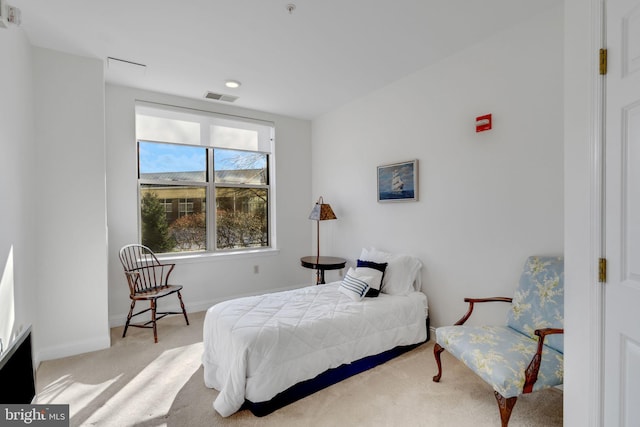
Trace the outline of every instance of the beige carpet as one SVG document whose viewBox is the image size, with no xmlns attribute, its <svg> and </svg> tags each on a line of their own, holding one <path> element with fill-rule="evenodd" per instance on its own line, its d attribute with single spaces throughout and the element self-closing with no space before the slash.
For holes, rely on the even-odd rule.
<svg viewBox="0 0 640 427">
<path fill-rule="evenodd" d="M 181 316 L 169 317 L 159 322 L 159 343 L 154 345 L 151 330 L 130 328 L 126 338 L 121 340 L 122 327 L 111 330 L 112 345 L 110 349 L 42 363 L 37 372 L 37 403 L 62 403 L 70 405 L 71 425 L 108 426 L 352 426 L 500 426 L 497 406 L 491 389 L 463 365 L 445 352 L 443 356 L 443 378 L 439 384 L 431 380 L 436 371 L 431 342 L 373 369 L 350 378 L 261 418 L 256 417 L 248 411 L 242 411 L 224 419 L 211 408 L 217 392 L 204 386 L 201 364 L 203 312 L 190 314 L 191 326 L 186 326 Z M 554 389 L 531 394 L 519 398 L 512 415 L 510 426 L 562 426 L 562 392 Z"/>
</svg>

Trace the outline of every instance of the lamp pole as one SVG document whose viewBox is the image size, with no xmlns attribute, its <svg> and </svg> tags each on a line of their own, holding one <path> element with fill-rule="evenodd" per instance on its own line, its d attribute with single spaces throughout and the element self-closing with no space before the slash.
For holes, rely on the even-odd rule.
<svg viewBox="0 0 640 427">
<path fill-rule="evenodd" d="M 317 250 L 316 255 L 317 253 L 316 260 L 316 266 L 319 267 L 319 261 L 320 253 L 319 232 L 319 228 L 320 220 L 317 220 Z M 320 277 L 321 273 L 319 268 L 315 271 L 317 276 L 316 284 L 319 284 L 321 280 L 320 281 Z"/>
</svg>

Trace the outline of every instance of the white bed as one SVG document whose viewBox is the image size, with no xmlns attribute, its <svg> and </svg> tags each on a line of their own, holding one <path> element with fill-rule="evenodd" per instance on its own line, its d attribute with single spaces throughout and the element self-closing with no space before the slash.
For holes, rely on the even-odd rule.
<svg viewBox="0 0 640 427">
<path fill-rule="evenodd" d="M 340 282 L 232 300 L 217 304 L 208 310 L 205 318 L 203 334 L 204 350 L 202 359 L 205 385 L 220 391 L 213 405 L 217 412 L 226 417 L 238 411 L 245 402 L 266 402 L 293 385 L 313 378 L 326 371 L 396 347 L 420 343 L 426 341 L 427 298 L 419 289 L 419 263 L 418 268 L 408 273 L 412 276 L 410 289 L 395 295 L 384 293 L 384 285 L 393 288 L 393 282 L 382 282 L 383 290 L 378 297 L 355 301 L 340 291 Z M 391 273 L 387 279 L 395 280 Z"/>
</svg>

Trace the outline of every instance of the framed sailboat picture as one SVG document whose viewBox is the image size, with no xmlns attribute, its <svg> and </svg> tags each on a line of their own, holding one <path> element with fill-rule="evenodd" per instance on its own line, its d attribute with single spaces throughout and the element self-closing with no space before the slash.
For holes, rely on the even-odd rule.
<svg viewBox="0 0 640 427">
<path fill-rule="evenodd" d="M 377 166 L 377 196 L 378 202 L 413 201 L 418 201 L 418 159 L 409 161 Z"/>
</svg>

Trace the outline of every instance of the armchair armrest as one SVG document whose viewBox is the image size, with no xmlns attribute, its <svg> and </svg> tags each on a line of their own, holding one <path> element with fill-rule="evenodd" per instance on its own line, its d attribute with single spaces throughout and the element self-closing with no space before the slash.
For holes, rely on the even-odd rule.
<svg viewBox="0 0 640 427">
<path fill-rule="evenodd" d="M 505 297 L 489 297 L 487 298 L 464 298 L 465 303 L 466 302 L 470 304 L 468 310 L 463 317 L 458 320 L 454 325 L 462 325 L 468 320 L 472 313 L 474 308 L 474 303 L 495 302 L 506 302 L 511 303 L 513 298 Z"/>
<path fill-rule="evenodd" d="M 160 267 L 164 273 L 165 284 L 168 284 L 168 281 L 169 277 L 175 266 L 175 263 L 162 263 L 157 265 L 157 267 Z"/>
<path fill-rule="evenodd" d="M 160 265 L 163 269 L 163 272 L 165 267 L 169 267 L 168 268 L 165 273 L 163 285 L 168 285 L 169 283 L 169 277 L 173 270 L 175 266 L 175 263 L 168 263 L 164 264 L 160 264 Z"/>
<path fill-rule="evenodd" d="M 156 266 L 165 267 L 170 267 L 171 271 L 175 266 L 175 263 L 158 263 L 160 264 L 156 264 Z"/>
<path fill-rule="evenodd" d="M 525 383 L 523 387 L 523 393 L 529 393 L 533 391 L 533 386 L 537 380 L 539 370 L 542 358 L 542 353 L 544 346 L 544 338 L 548 335 L 564 333 L 564 329 L 556 328 L 544 328 L 535 330 L 534 334 L 538 336 L 538 344 L 536 352 L 525 371 Z"/>
<path fill-rule="evenodd" d="M 140 272 L 136 271 L 125 271 L 125 276 L 127 280 L 130 291 L 130 295 L 134 295 L 137 287 L 140 281 Z"/>
<path fill-rule="evenodd" d="M 542 329 L 538 329 L 534 331 L 534 334 L 540 337 L 539 342 L 539 347 L 541 347 L 543 343 L 544 339 L 547 335 L 558 334 L 564 333 L 564 329 L 562 328 L 544 328 Z"/>
</svg>

